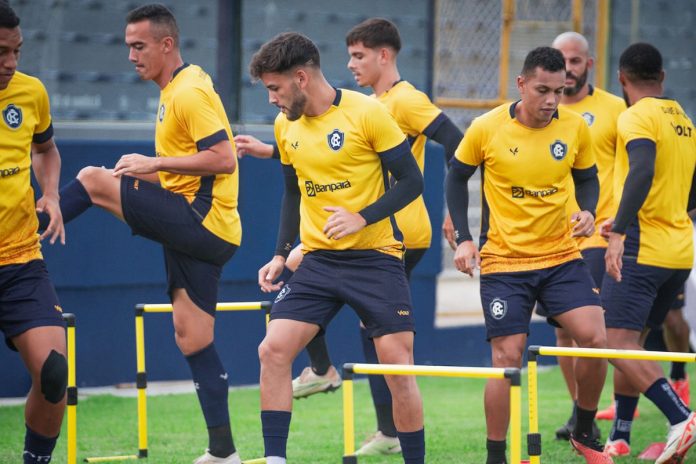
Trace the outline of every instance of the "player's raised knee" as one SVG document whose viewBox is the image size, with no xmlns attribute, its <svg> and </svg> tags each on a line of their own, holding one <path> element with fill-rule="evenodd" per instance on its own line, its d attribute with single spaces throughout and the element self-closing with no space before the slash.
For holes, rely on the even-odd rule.
<svg viewBox="0 0 696 464">
<path fill-rule="evenodd" d="M 62 401 L 66 391 L 68 376 L 68 367 L 66 357 L 53 349 L 44 362 L 40 374 L 41 392 L 46 400 L 51 403 L 56 404 Z"/>
</svg>

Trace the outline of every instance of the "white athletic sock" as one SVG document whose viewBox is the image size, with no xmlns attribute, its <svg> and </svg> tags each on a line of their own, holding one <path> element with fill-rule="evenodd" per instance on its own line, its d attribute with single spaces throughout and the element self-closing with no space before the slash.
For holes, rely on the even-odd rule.
<svg viewBox="0 0 696 464">
<path fill-rule="evenodd" d="M 267 456 L 266 459 L 266 464 L 286 464 L 286 458 L 275 456 Z"/>
</svg>

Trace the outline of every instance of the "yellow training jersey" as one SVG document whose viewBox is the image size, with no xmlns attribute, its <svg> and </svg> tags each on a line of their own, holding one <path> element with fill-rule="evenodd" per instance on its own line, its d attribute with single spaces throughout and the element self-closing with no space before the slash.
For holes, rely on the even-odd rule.
<svg viewBox="0 0 696 464">
<path fill-rule="evenodd" d="M 375 99 L 350 90 L 336 89 L 336 97 L 331 107 L 323 114 L 315 117 L 301 116 L 297 121 L 289 121 L 282 112 L 275 119 L 275 136 L 280 154 L 281 163 L 292 166 L 296 172 L 301 193 L 300 216 L 300 236 L 304 253 L 319 250 L 365 250 L 372 249 L 401 258 L 404 250 L 394 218 L 387 218 L 367 226 L 359 232 L 337 240 L 327 238 L 322 229 L 332 212 L 322 209 L 329 206 L 340 206 L 352 212 L 358 212 L 374 202 L 383 195 L 388 187 L 388 178 L 379 156 L 390 156 L 395 148 L 405 143 L 405 137 L 384 106 Z"/>
<path fill-rule="evenodd" d="M 232 132 L 222 103 L 213 86 L 212 79 L 197 65 L 185 65 L 175 72 L 173 78 L 161 91 L 158 114 L 156 123 L 155 144 L 157 156 L 170 157 L 189 156 L 210 147 L 223 140 L 228 140 L 234 146 Z M 183 175 L 160 171 L 159 178 L 161 185 L 170 191 L 184 195 L 202 219 L 203 226 L 217 236 L 232 244 L 240 245 L 241 239 L 241 223 L 237 208 L 239 166 L 234 173 L 203 176 Z"/>
<path fill-rule="evenodd" d="M 626 232 L 624 256 L 636 256 L 639 264 L 676 269 L 691 269 L 693 264 L 693 227 L 686 210 L 696 159 L 696 132 L 693 124 L 677 101 L 665 98 L 645 97 L 627 109 L 618 119 L 618 147 L 615 170 L 615 188 L 618 206 L 629 167 L 627 144 L 638 143 L 642 140 L 650 140 L 656 144 L 656 154 L 654 178 L 647 197 L 638 213 L 637 222 L 631 223 Z"/>
<path fill-rule="evenodd" d="M 465 164 L 482 167 L 483 189 L 482 237 L 481 241 L 482 273 L 511 272 L 548 268 L 581 257 L 577 245 L 571 237 L 565 206 L 569 197 L 568 184 L 571 180 L 571 168 L 584 169 L 592 167 L 595 163 L 589 130 L 583 118 L 575 112 L 560 108 L 546 127 L 538 129 L 530 128 L 520 123 L 515 116 L 516 103 L 502 105 L 475 119 L 466 133 L 455 154 L 456 159 Z"/>
<path fill-rule="evenodd" d="M 600 193 L 596 211 L 595 232 L 591 237 L 581 237 L 575 238 L 581 250 L 598 247 L 607 248 L 607 241 L 600 236 L 600 225 L 607 219 L 616 215 L 613 187 L 613 178 L 615 157 L 616 153 L 617 121 L 619 114 L 627 108 L 624 100 L 603 90 L 590 86 L 590 93 L 579 102 L 561 106 L 574 111 L 582 115 L 589 127 L 592 138 L 592 145 L 595 153 L 600 187 Z M 580 210 L 575 198 L 574 185 L 571 179 L 569 186 L 568 216 Z"/>
<path fill-rule="evenodd" d="M 40 80 L 17 71 L 6 88 L 0 91 L 0 109 L 2 116 L 0 123 L 0 265 L 19 264 L 41 258 L 34 194 L 30 181 L 31 157 L 31 143 L 42 143 L 50 140 L 53 135 L 50 113 L 49 99 L 46 91 Z"/>
<path fill-rule="evenodd" d="M 385 104 L 411 145 L 411 150 L 421 171 L 424 172 L 426 135 L 422 132 L 443 112 L 430 101 L 427 95 L 417 89 L 407 81 L 399 81 L 390 89 L 378 97 L 379 101 Z M 395 214 L 397 223 L 403 234 L 406 249 L 418 249 L 429 248 L 431 242 L 432 230 L 430 221 L 422 195 Z"/>
</svg>

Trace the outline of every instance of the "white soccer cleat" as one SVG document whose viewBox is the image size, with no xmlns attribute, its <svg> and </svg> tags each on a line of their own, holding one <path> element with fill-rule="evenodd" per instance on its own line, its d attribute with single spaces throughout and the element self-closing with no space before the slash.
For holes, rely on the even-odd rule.
<svg viewBox="0 0 696 464">
<path fill-rule="evenodd" d="M 667 438 L 665 449 L 655 462 L 657 464 L 674 464 L 681 463 L 688 450 L 696 441 L 696 412 L 691 412 L 687 419 L 670 427 Z"/>
<path fill-rule="evenodd" d="M 193 464 L 242 464 L 242 461 L 237 452 L 236 452 L 229 456 L 223 458 L 214 456 L 209 453 L 209 450 L 205 450 L 207 451 L 201 456 L 194 461 Z"/>
<path fill-rule="evenodd" d="M 369 437 L 355 453 L 356 456 L 372 456 L 397 454 L 401 453 L 401 447 L 398 437 L 391 437 L 384 435 L 381 431 L 377 431 L 376 433 Z"/>
<path fill-rule="evenodd" d="M 292 381 L 293 397 L 296 399 L 304 398 L 317 393 L 334 391 L 340 387 L 342 383 L 342 379 L 334 367 L 331 365 L 325 375 L 318 375 L 309 367 L 305 368 L 300 375 Z"/>
</svg>

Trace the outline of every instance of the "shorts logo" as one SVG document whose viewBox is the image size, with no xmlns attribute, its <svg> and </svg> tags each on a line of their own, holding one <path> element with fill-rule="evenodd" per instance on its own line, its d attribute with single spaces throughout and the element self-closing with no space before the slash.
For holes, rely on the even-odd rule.
<svg viewBox="0 0 696 464">
<path fill-rule="evenodd" d="M 582 113 L 582 116 L 585 120 L 588 126 L 592 126 L 595 120 L 595 116 L 591 113 L 589 112 L 586 112 Z"/>
<path fill-rule="evenodd" d="M 9 104 L 2 112 L 3 118 L 8 127 L 12 129 L 16 129 L 20 127 L 22 123 L 23 119 L 22 112 L 21 108 L 13 104 Z"/>
<path fill-rule="evenodd" d="M 158 119 L 161 123 L 163 121 L 165 112 L 165 108 L 164 104 L 162 104 L 159 109 L 158 114 Z"/>
<path fill-rule="evenodd" d="M 410 311 L 408 310 L 397 310 L 397 315 L 402 316 L 408 316 L 410 315 Z"/>
<path fill-rule="evenodd" d="M 344 133 L 338 130 L 339 129 L 334 129 L 331 133 L 327 135 L 327 141 L 330 148 L 334 151 L 339 151 L 342 147 L 344 143 Z"/>
<path fill-rule="evenodd" d="M 276 297 L 273 303 L 277 303 L 282 300 L 290 293 L 291 289 L 289 285 L 285 285 Z"/>
<path fill-rule="evenodd" d="M 553 158 L 559 161 L 565 158 L 568 149 L 566 144 L 559 140 L 557 140 L 550 145 L 550 151 Z"/>
<path fill-rule="evenodd" d="M 594 293 L 599 295 L 600 293 L 600 288 L 592 288 L 592 290 Z"/>
<path fill-rule="evenodd" d="M 504 318 L 507 312 L 507 304 L 506 300 L 503 300 L 499 298 L 494 298 L 491 302 L 489 306 L 489 310 L 492 317 L 497 320 Z"/>
<path fill-rule="evenodd" d="M 63 312 L 62 308 L 58 305 L 54 305 L 54 309 L 57 311 L 62 313 Z"/>
</svg>

